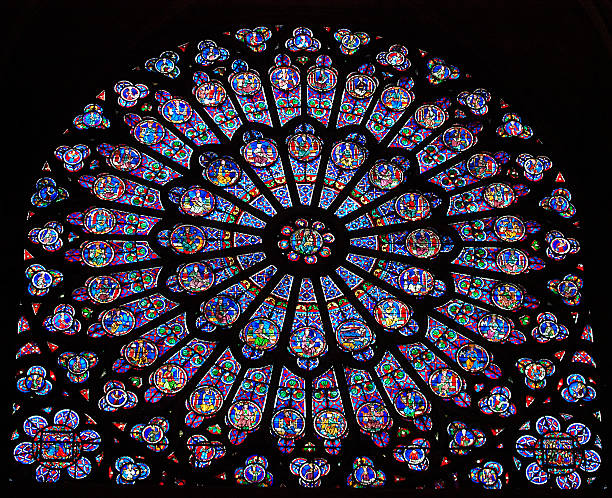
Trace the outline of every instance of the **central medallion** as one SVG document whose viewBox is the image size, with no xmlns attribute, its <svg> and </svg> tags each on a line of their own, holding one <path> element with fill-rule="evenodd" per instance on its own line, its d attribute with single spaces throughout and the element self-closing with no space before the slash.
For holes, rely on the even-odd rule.
<svg viewBox="0 0 612 498">
<path fill-rule="evenodd" d="M 296 206 L 282 210 L 269 221 L 265 231 L 264 242 L 269 248 L 267 255 L 274 261 L 274 265 L 293 275 L 302 277 L 335 273 L 337 268 L 346 260 L 348 249 L 347 245 L 348 239 L 347 231 L 341 220 L 334 214 L 323 208 L 308 206 Z"/>
<path fill-rule="evenodd" d="M 290 261 L 298 261 L 303 258 L 304 262 L 308 264 L 313 264 L 317 262 L 319 257 L 327 257 L 331 255 L 331 250 L 329 245 L 335 241 L 334 235 L 328 230 L 323 222 L 317 220 L 313 221 L 304 218 L 300 218 L 282 227 L 278 246 Z"/>
<path fill-rule="evenodd" d="M 323 238 L 317 230 L 309 228 L 303 228 L 291 233 L 289 241 L 290 246 L 294 252 L 307 256 L 319 252 L 323 245 Z"/>
</svg>

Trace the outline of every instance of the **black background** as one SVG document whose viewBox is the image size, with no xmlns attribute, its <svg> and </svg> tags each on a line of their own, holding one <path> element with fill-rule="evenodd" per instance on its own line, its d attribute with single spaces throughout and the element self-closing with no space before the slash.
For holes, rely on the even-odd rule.
<svg viewBox="0 0 612 498">
<path fill-rule="evenodd" d="M 542 0 L 497 2 L 477 0 L 397 1 L 334 0 L 270 1 L 223 0 L 216 2 L 137 0 L 129 2 L 39 1 L 29 0 L 2 7 L 7 40 L 3 45 L 3 82 L 8 84 L 2 100 L 5 128 L 2 133 L 2 221 L 5 228 L 5 266 L 2 285 L 7 299 L 3 312 L 3 334 L 14 335 L 17 301 L 23 285 L 23 224 L 34 182 L 64 129 L 69 127 L 75 114 L 103 88 L 113 83 L 115 75 L 185 41 L 200 38 L 202 31 L 238 24 L 246 27 L 290 23 L 343 24 L 383 35 L 389 33 L 406 41 L 406 45 L 423 48 L 480 76 L 521 114 L 550 152 L 555 164 L 562 170 L 575 201 L 583 229 L 582 256 L 585 268 L 585 298 L 590 305 L 596 341 L 602 346 L 598 360 L 604 373 L 610 369 L 604 351 L 609 335 L 611 223 L 611 217 L 610 98 L 612 68 L 612 6 L 606 2 L 586 0 Z M 179 491 L 160 488 L 145 492 L 155 496 Z M 86 493 L 100 497 L 110 489 L 95 488 Z M 254 494 L 279 494 L 283 490 L 257 490 Z M 113 489 L 112 494 L 123 494 L 135 490 Z M 195 489 L 188 496 L 202 496 L 205 492 Z M 605 398 L 606 385 L 599 388 Z M 12 358 L 14 347 L 6 353 Z"/>
</svg>

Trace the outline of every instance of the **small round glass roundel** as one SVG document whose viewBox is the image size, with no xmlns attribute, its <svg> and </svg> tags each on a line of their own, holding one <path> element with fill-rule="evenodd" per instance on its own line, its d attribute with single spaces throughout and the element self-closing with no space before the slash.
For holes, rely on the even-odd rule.
<svg viewBox="0 0 612 498">
<path fill-rule="evenodd" d="M 276 88 L 282 91 L 291 91 L 300 84 L 300 76 L 298 71 L 291 67 L 282 66 L 275 69 L 270 73 L 270 83 Z"/>
<path fill-rule="evenodd" d="M 310 327 L 303 327 L 295 331 L 290 338 L 289 347 L 293 353 L 302 358 L 315 358 L 321 355 L 325 351 L 326 343 L 324 334 L 318 328 Z"/>
<path fill-rule="evenodd" d="M 519 274 L 527 269 L 529 262 L 528 256 L 521 250 L 513 248 L 506 248 L 498 253 L 496 260 L 497 265 L 499 269 L 508 274 L 515 275 Z"/>
<path fill-rule="evenodd" d="M 214 275 L 209 265 L 207 264 L 195 262 L 197 263 L 190 263 L 181 267 L 178 272 L 178 281 L 182 288 L 189 292 L 201 292 L 206 290 L 211 287 L 214 281 Z"/>
<path fill-rule="evenodd" d="M 115 300 L 120 296 L 122 287 L 118 280 L 109 276 L 98 276 L 100 277 L 95 277 L 87 284 L 87 292 L 92 300 L 99 303 L 109 303 Z"/>
<path fill-rule="evenodd" d="M 509 215 L 498 217 L 494 225 L 494 233 L 502 240 L 508 242 L 515 242 L 521 240 L 525 234 L 526 230 L 524 223 L 517 217 Z"/>
<path fill-rule="evenodd" d="M 473 155 L 467 162 L 467 168 L 469 172 L 477 178 L 482 179 L 493 176 L 497 173 L 499 168 L 495 159 L 487 154 L 481 153 Z"/>
<path fill-rule="evenodd" d="M 55 313 L 52 318 L 52 323 L 54 327 L 58 330 L 65 330 L 69 329 L 72 325 L 74 321 L 73 314 L 68 310 L 57 310 L 57 308 Z"/>
<path fill-rule="evenodd" d="M 407 325 L 413 312 L 408 305 L 394 298 L 388 298 L 378 302 L 374 308 L 374 315 L 377 322 L 386 328 L 393 329 L 399 329 Z"/>
<path fill-rule="evenodd" d="M 158 368 L 153 375 L 153 384 L 162 392 L 168 394 L 172 394 L 181 390 L 187 381 L 187 374 L 181 366 L 173 364 L 167 364 Z"/>
<path fill-rule="evenodd" d="M 253 166 L 257 168 L 264 168 L 268 167 L 278 159 L 278 150 L 272 142 L 267 140 L 256 140 L 248 143 L 245 147 L 243 153 L 244 158 Z"/>
<path fill-rule="evenodd" d="M 235 75 L 229 80 L 233 89 L 238 95 L 252 95 L 260 91 L 262 85 L 261 80 L 258 75 L 250 71 L 249 71 Z"/>
<path fill-rule="evenodd" d="M 169 121 L 176 124 L 184 123 L 189 120 L 193 112 L 193 111 L 189 103 L 181 99 L 173 99 L 162 105 L 162 115 Z"/>
<path fill-rule="evenodd" d="M 155 145 L 162 141 L 166 133 L 162 125 L 153 120 L 143 120 L 134 128 L 132 132 L 135 138 L 140 142 L 147 145 Z"/>
<path fill-rule="evenodd" d="M 116 219 L 114 213 L 105 208 L 94 208 L 85 212 L 84 219 L 84 226 L 88 232 L 102 235 L 110 232 L 116 227 Z"/>
<path fill-rule="evenodd" d="M 513 310 L 519 308 L 523 301 L 524 295 L 522 290 L 516 285 L 509 283 L 502 283 L 495 286 L 492 293 L 492 299 L 495 305 L 504 310 Z"/>
<path fill-rule="evenodd" d="M 152 424 L 148 424 L 143 428 L 142 433 L 143 438 L 147 444 L 151 444 L 153 445 L 158 443 L 162 440 L 164 436 L 164 432 L 162 428 L 158 425 Z"/>
<path fill-rule="evenodd" d="M 336 329 L 336 336 L 340 347 L 348 351 L 356 351 L 361 350 L 369 346 L 374 341 L 374 335 L 368 326 L 362 321 L 351 320 L 343 323 Z"/>
<path fill-rule="evenodd" d="M 411 221 L 416 221 L 428 217 L 430 213 L 430 205 L 428 200 L 422 194 L 415 192 L 410 192 L 404 194 L 397 199 L 395 205 L 395 210 L 400 217 Z"/>
<path fill-rule="evenodd" d="M 59 234 L 57 230 L 53 228 L 43 228 L 38 234 L 38 239 L 39 243 L 46 245 L 54 245 L 59 239 Z"/>
<path fill-rule="evenodd" d="M 217 107 L 227 99 L 227 93 L 223 86 L 217 82 L 213 81 L 202 84 L 196 89 L 196 99 L 205 106 Z"/>
<path fill-rule="evenodd" d="M 121 179 L 113 175 L 103 175 L 98 177 L 94 183 L 92 188 L 94 193 L 101 199 L 109 201 L 113 201 L 122 197 L 126 189 L 125 184 Z"/>
<path fill-rule="evenodd" d="M 241 168 L 231 159 L 220 158 L 211 162 L 206 168 L 206 178 L 212 183 L 220 187 L 228 187 L 236 184 L 240 180 L 241 174 Z"/>
<path fill-rule="evenodd" d="M 204 315 L 211 324 L 222 327 L 227 327 L 234 323 L 238 318 L 241 312 L 239 304 L 232 297 L 220 295 L 212 298 L 204 305 Z"/>
<path fill-rule="evenodd" d="M 483 195 L 484 200 L 493 208 L 499 209 L 507 207 L 512 204 L 516 196 L 512 188 L 505 184 L 501 183 L 495 183 L 485 188 Z"/>
<path fill-rule="evenodd" d="M 255 403 L 251 401 L 238 401 L 231 405 L 227 412 L 228 423 L 238 430 L 247 431 L 255 429 L 260 423 L 262 416 L 261 408 Z"/>
<path fill-rule="evenodd" d="M 110 161 L 111 166 L 120 171 L 131 171 L 135 169 L 141 164 L 142 156 L 140 152 L 133 148 L 124 146 L 120 146 L 115 148 L 107 161 Z"/>
<path fill-rule="evenodd" d="M 403 171 L 397 165 L 384 161 L 378 161 L 369 172 L 369 178 L 371 183 L 382 190 L 391 190 L 399 185 L 403 180 Z"/>
<path fill-rule="evenodd" d="M 395 86 L 384 90 L 381 96 L 381 101 L 384 106 L 393 111 L 400 112 L 406 109 L 412 101 L 412 96 L 408 90 Z"/>
<path fill-rule="evenodd" d="M 331 159 L 336 166 L 342 169 L 350 170 L 357 169 L 365 161 L 366 155 L 364 148 L 357 144 L 350 142 L 340 142 L 334 146 L 331 152 Z"/>
<path fill-rule="evenodd" d="M 429 404 L 424 394 L 417 390 L 403 390 L 397 394 L 394 400 L 394 405 L 398 413 L 402 416 L 408 419 L 415 419 L 427 413 L 429 408 Z"/>
<path fill-rule="evenodd" d="M 571 250 L 572 246 L 570 242 L 566 239 L 562 237 L 555 237 L 550 240 L 550 248 L 552 252 L 561 255 L 565 255 Z"/>
<path fill-rule="evenodd" d="M 42 270 L 35 273 L 32 277 L 32 284 L 38 289 L 46 289 L 50 286 L 53 281 L 53 276 L 47 271 Z"/>
<path fill-rule="evenodd" d="M 419 229 L 410 233 L 406 238 L 406 248 L 410 254 L 418 258 L 432 258 L 440 252 L 441 248 L 441 241 L 438 235 L 430 229 Z"/>
<path fill-rule="evenodd" d="M 191 395 L 189 399 L 189 405 L 193 411 L 200 415 L 206 416 L 210 416 L 219 411 L 223 402 L 223 397 L 221 392 L 216 388 L 209 386 L 202 386 L 204 387 L 197 388 Z"/>
<path fill-rule="evenodd" d="M 461 390 L 463 386 L 462 381 L 458 374 L 452 370 L 445 368 L 433 372 L 429 379 L 429 384 L 433 392 L 437 395 L 443 398 L 448 398 L 457 395 Z"/>
<path fill-rule="evenodd" d="M 205 236 L 203 230 L 197 226 L 187 225 L 181 225 L 173 230 L 170 236 L 170 245 L 177 252 L 185 254 L 194 254 L 200 251 L 204 247 L 205 241 Z"/>
<path fill-rule="evenodd" d="M 303 133 L 297 134 L 289 138 L 287 143 L 290 156 L 299 161 L 306 162 L 312 161 L 320 155 L 323 144 L 320 139 L 313 135 Z"/>
<path fill-rule="evenodd" d="M 273 433 L 282 438 L 291 439 L 299 437 L 305 431 L 305 419 L 298 411 L 291 409 L 282 409 L 273 415 L 271 427 Z"/>
<path fill-rule="evenodd" d="M 274 348 L 279 339 L 280 332 L 278 326 L 268 319 L 255 319 L 246 324 L 241 335 L 242 340 L 251 347 L 258 350 L 268 350 Z"/>
<path fill-rule="evenodd" d="M 391 416 L 386 407 L 380 403 L 372 402 L 364 404 L 357 409 L 356 416 L 357 422 L 364 431 L 372 433 L 379 432 L 386 429 L 391 423 Z"/>
<path fill-rule="evenodd" d="M 457 361 L 463 369 L 469 372 L 479 372 L 485 369 L 489 362 L 489 356 L 486 350 L 477 344 L 466 344 L 459 349 L 457 353 Z"/>
<path fill-rule="evenodd" d="M 82 247 L 81 251 L 83 262 L 90 267 L 103 267 L 109 264 L 113 259 L 115 255 L 113 247 L 107 241 L 91 241 L 85 243 Z"/>
<path fill-rule="evenodd" d="M 158 357 L 158 349 L 156 345 L 150 341 L 146 339 L 139 338 L 134 340 L 126 346 L 122 351 L 124 357 L 133 367 L 142 368 L 152 365 Z"/>
<path fill-rule="evenodd" d="M 513 329 L 512 322 L 503 316 L 494 314 L 489 314 L 482 317 L 479 321 L 477 325 L 478 332 L 487 340 L 493 342 L 502 342 L 509 336 Z"/>
<path fill-rule="evenodd" d="M 155 62 L 155 67 L 157 71 L 163 74 L 164 73 L 168 73 L 172 71 L 174 69 L 175 65 L 174 61 L 168 58 L 164 57 L 162 57 Z"/>
<path fill-rule="evenodd" d="M 127 309 L 120 308 L 118 309 L 110 309 L 103 314 L 101 320 L 101 324 L 104 330 L 111 336 L 121 336 L 127 334 L 134 328 L 136 321 L 133 313 Z"/>
<path fill-rule="evenodd" d="M 212 212 L 215 206 L 215 199 L 213 195 L 206 190 L 199 188 L 189 188 L 182 196 L 180 200 L 180 206 L 182 211 L 191 216 L 204 216 Z"/>
<path fill-rule="evenodd" d="M 468 149 L 472 145 L 474 138 L 472 134 L 468 129 L 461 127 L 452 127 L 443 134 L 443 140 L 445 144 L 450 148 L 456 151 L 462 151 Z"/>
<path fill-rule="evenodd" d="M 334 439 L 339 438 L 344 435 L 348 427 L 347 421 L 344 415 L 338 411 L 329 409 L 331 410 L 325 410 L 317 414 L 314 419 L 314 428 L 316 433 L 324 439 Z"/>
<path fill-rule="evenodd" d="M 435 280 L 431 273 L 423 269 L 411 267 L 401 273 L 398 279 L 398 283 L 403 290 L 409 294 L 416 295 L 428 295 L 433 289 L 435 284 Z"/>
<path fill-rule="evenodd" d="M 415 113 L 415 121 L 424 128 L 429 129 L 433 129 L 438 127 L 443 124 L 446 119 L 445 111 L 443 111 L 440 107 L 431 104 L 427 105 L 424 105 L 418 108 Z"/>
<path fill-rule="evenodd" d="M 337 83 L 337 73 L 332 69 L 325 67 L 315 67 L 308 72 L 307 79 L 308 86 L 313 89 L 320 92 L 327 92 L 335 87 Z"/>
<path fill-rule="evenodd" d="M 358 74 L 351 76 L 347 79 L 346 90 L 348 94 L 357 99 L 365 99 L 370 97 L 374 94 L 377 85 L 374 79 L 369 76 L 361 74 Z"/>
</svg>

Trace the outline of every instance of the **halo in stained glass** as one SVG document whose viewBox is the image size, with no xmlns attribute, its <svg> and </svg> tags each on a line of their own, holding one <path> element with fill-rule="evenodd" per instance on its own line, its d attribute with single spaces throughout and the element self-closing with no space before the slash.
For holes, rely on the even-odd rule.
<svg viewBox="0 0 612 498">
<path fill-rule="evenodd" d="M 598 483 L 601 445 L 593 335 L 584 298 L 577 208 L 552 151 L 546 151 L 530 123 L 491 91 L 476 87 L 460 65 L 380 37 L 347 28 L 257 27 L 233 30 L 159 54 L 101 93 L 53 148 L 43 177 L 34 181 L 28 225 L 19 358 L 14 456 L 19 478 L 46 482 L 85 478 L 124 484 L 150 480 L 192 485 L 324 486 L 497 489 L 530 483 L 566 489 Z M 103 433 L 74 429 L 84 421 Z"/>
</svg>

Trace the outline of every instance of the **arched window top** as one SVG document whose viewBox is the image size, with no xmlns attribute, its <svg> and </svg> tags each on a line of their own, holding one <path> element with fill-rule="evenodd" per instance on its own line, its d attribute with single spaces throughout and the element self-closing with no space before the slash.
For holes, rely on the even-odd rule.
<svg viewBox="0 0 612 498">
<path fill-rule="evenodd" d="M 275 486 L 501 489 L 533 484 L 572 490 L 597 480 L 601 447 L 593 334 L 583 296 L 579 210 L 553 153 L 538 139 L 537 126 L 457 61 L 371 33 L 352 29 L 273 25 L 242 28 L 152 54 L 79 109 L 60 143 L 52 145 L 41 174 L 32 187 L 24 267 L 25 291 L 19 315 L 14 440 L 15 480 L 49 482 L 78 479 L 100 482 Z"/>
</svg>

